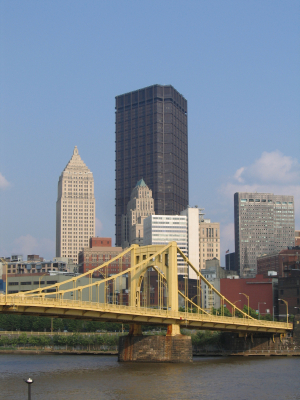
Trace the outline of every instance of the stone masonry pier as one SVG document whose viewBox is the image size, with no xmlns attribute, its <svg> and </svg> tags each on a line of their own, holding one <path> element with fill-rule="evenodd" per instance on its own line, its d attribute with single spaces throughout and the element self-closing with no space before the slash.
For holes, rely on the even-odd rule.
<svg viewBox="0 0 300 400">
<path fill-rule="evenodd" d="M 181 335 L 179 329 L 173 326 L 173 335 L 172 332 L 172 326 L 168 328 L 168 332 L 167 336 L 143 336 L 141 332 L 141 327 L 134 325 L 136 326 L 132 327 L 128 336 L 121 336 L 119 340 L 119 346 L 118 361 L 123 362 L 162 362 L 179 363 L 192 362 L 192 348 L 191 337 L 187 336 Z"/>
</svg>

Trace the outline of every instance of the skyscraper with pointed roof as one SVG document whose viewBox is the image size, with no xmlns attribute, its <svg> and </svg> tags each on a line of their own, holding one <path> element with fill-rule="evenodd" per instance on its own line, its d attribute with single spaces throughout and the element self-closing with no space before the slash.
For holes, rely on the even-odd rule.
<svg viewBox="0 0 300 400">
<path fill-rule="evenodd" d="M 93 175 L 81 158 L 78 152 L 77 146 L 75 146 L 72 157 L 60 176 L 58 184 L 58 196 L 56 204 L 56 256 L 72 258 L 76 264 L 78 261 L 78 253 L 83 247 L 88 247 L 89 239 L 95 235 L 95 208 L 94 185 Z"/>
</svg>

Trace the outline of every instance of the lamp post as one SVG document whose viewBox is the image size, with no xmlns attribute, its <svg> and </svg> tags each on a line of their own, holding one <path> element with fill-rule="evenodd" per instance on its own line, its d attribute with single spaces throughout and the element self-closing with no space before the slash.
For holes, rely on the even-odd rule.
<svg viewBox="0 0 300 400">
<path fill-rule="evenodd" d="M 275 307 L 277 306 L 273 306 L 273 323 L 274 321 L 275 311 Z"/>
<path fill-rule="evenodd" d="M 296 309 L 300 310 L 300 307 L 293 307 Z M 299 314 L 299 311 L 298 312 Z"/>
<path fill-rule="evenodd" d="M 30 378 L 29 377 L 26 381 L 24 378 L 24 380 L 28 385 L 28 400 L 31 400 L 31 384 L 35 381 Z"/>
<path fill-rule="evenodd" d="M 286 305 L 286 310 L 287 308 L 286 312 L 287 318 L 287 326 L 288 324 L 288 302 L 286 300 L 282 299 L 277 299 L 283 301 Z"/>
<path fill-rule="evenodd" d="M 242 294 L 243 295 L 247 298 L 248 302 L 248 318 L 250 316 L 250 312 L 249 301 L 249 296 L 247 294 L 243 293 L 238 293 L 241 295 Z"/>
<path fill-rule="evenodd" d="M 262 304 L 266 304 L 266 302 L 258 302 L 258 309 L 259 321 L 260 319 L 260 312 L 259 305 Z"/>
</svg>

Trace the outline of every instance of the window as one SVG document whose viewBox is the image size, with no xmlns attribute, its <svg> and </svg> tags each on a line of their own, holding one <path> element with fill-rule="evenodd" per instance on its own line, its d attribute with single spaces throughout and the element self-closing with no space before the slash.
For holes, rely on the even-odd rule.
<svg viewBox="0 0 300 400">
<path fill-rule="evenodd" d="M 22 282 L 19 284 L 24 285 L 31 285 L 31 282 L 27 281 L 29 282 Z"/>
</svg>

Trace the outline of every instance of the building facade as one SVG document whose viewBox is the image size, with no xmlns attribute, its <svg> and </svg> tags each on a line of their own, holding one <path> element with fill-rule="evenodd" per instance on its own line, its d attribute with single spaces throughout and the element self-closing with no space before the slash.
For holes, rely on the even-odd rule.
<svg viewBox="0 0 300 400">
<path fill-rule="evenodd" d="M 124 250 L 120 247 L 112 247 L 111 244 L 111 238 L 98 238 L 97 242 L 94 237 L 90 241 L 90 247 L 84 248 L 79 253 L 79 273 L 84 273 L 97 267 L 114 258 L 120 254 Z M 108 267 L 100 273 L 96 272 L 94 276 L 103 276 L 103 274 L 107 276 L 113 275 L 120 272 L 130 268 L 131 264 L 130 259 L 130 252 L 121 259 L 114 262 L 110 263 Z M 109 240 L 110 244 L 104 245 Z M 101 241 L 103 242 L 101 245 Z"/>
<path fill-rule="evenodd" d="M 77 146 L 75 146 L 72 157 L 59 178 L 58 187 L 58 196 L 56 204 L 56 256 L 72 258 L 76 264 L 78 261 L 78 254 L 81 249 L 88 246 L 90 238 L 95 236 L 95 208 L 94 185 L 93 174 L 85 164 L 81 158 L 78 152 Z"/>
<path fill-rule="evenodd" d="M 143 178 L 152 191 L 155 205 L 155 214 L 168 215 L 175 215 L 187 207 L 188 203 L 188 143 L 187 120 L 187 100 L 171 86 L 155 85 L 121 95 L 116 97 L 116 148 L 115 152 L 116 168 L 116 195 L 115 199 L 116 213 L 116 246 L 121 245 L 121 218 L 126 212 L 131 193 L 137 181 Z"/>
<path fill-rule="evenodd" d="M 300 246 L 294 246 L 296 247 L 291 247 L 272 254 L 266 255 L 261 256 L 257 258 L 257 270 L 258 274 L 262 274 L 266 277 L 271 275 L 275 275 L 279 277 L 285 277 L 291 270 L 300 268 Z"/>
<path fill-rule="evenodd" d="M 226 253 L 225 256 L 225 269 L 229 271 L 236 271 L 235 258 L 235 253 Z"/>
<path fill-rule="evenodd" d="M 255 276 L 257 269 L 257 257 L 263 254 L 270 254 L 281 250 L 290 246 L 294 246 L 295 238 L 294 201 L 293 196 L 276 195 L 268 193 L 234 193 L 234 214 L 236 267 L 241 276 Z"/>
<path fill-rule="evenodd" d="M 300 314 L 300 269 L 293 269 L 287 273 L 285 277 L 278 278 L 278 289 L 279 293 L 278 295 L 279 299 L 278 303 L 280 319 L 286 320 L 287 306 L 288 308 L 288 314 L 291 315 Z M 285 300 L 288 304 L 286 305 L 283 300 Z"/>
<path fill-rule="evenodd" d="M 187 225 L 187 217 L 179 215 L 174 216 L 162 215 L 151 215 L 144 220 L 144 245 L 165 245 L 173 241 L 177 242 L 178 246 L 187 257 L 188 255 L 188 251 L 187 234 L 188 230 Z M 177 259 L 178 273 L 182 275 L 187 275 L 188 273 L 187 267 L 181 256 L 178 255 Z"/>
<path fill-rule="evenodd" d="M 265 278 L 261 275 L 257 274 L 254 278 L 237 278 L 233 276 L 229 276 L 226 278 L 220 280 L 220 292 L 230 301 L 242 310 L 244 306 L 248 307 L 248 300 L 247 295 L 249 298 L 249 307 L 255 310 L 262 315 L 270 314 L 278 316 L 278 278 Z M 232 314 L 233 310 L 232 307 L 227 304 L 228 309 Z"/>
<path fill-rule="evenodd" d="M 220 263 L 218 259 L 214 258 L 216 259 L 208 260 L 207 259 L 206 268 L 201 270 L 202 275 L 214 286 L 214 288 L 220 291 L 220 279 L 226 278 L 226 271 L 220 267 Z M 212 290 L 202 281 L 201 283 L 202 307 L 209 312 L 210 312 L 212 308 L 219 309 L 221 305 L 221 301 L 219 296 Z"/>
<path fill-rule="evenodd" d="M 300 230 L 296 230 L 295 233 L 295 246 L 300 246 Z"/>
<path fill-rule="evenodd" d="M 142 178 L 137 183 L 131 194 L 130 200 L 127 206 L 127 215 L 122 215 L 121 228 L 121 247 L 124 248 L 131 246 L 133 244 L 143 245 L 143 235 L 144 237 L 143 228 L 143 223 L 144 219 L 150 215 L 155 214 L 154 209 L 154 201 L 152 196 L 152 192 L 146 184 Z"/>
<path fill-rule="evenodd" d="M 220 262 L 220 223 L 213 222 L 209 219 L 203 219 L 199 224 L 199 270 L 205 269 L 208 260 L 216 259 Z"/>
<path fill-rule="evenodd" d="M 196 207 L 189 207 L 180 213 L 187 217 L 188 241 L 188 257 L 195 268 L 199 271 L 206 268 L 206 261 L 216 259 L 220 262 L 220 223 L 213 222 L 209 219 L 204 219 L 203 209 Z M 189 278 L 196 279 L 196 273 L 189 267 Z"/>
</svg>

